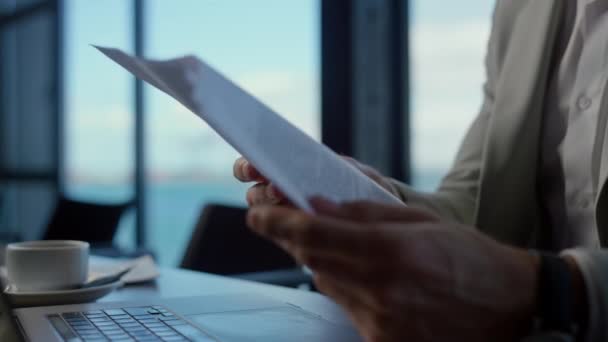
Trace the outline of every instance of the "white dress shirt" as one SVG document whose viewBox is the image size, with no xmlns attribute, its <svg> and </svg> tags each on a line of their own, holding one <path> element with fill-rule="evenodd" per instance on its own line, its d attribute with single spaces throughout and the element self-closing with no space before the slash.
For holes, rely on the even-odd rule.
<svg viewBox="0 0 608 342">
<path fill-rule="evenodd" d="M 569 0 L 558 43 L 561 47 L 554 61 L 553 73 L 545 107 L 542 144 L 543 151 L 541 161 L 541 193 L 553 239 L 552 244 L 556 250 L 575 247 L 599 248 L 600 244 L 595 222 L 594 208 L 596 195 L 592 179 L 592 159 L 599 113 L 602 106 L 602 99 L 608 78 L 608 1 L 600 0 Z"/>
<path fill-rule="evenodd" d="M 601 108 L 607 108 L 603 98 L 608 80 L 608 0 L 566 0 L 567 7 L 558 44 L 558 54 L 553 62 L 553 73 L 546 100 L 543 124 L 541 164 L 540 173 L 541 197 L 546 213 L 546 219 L 552 234 L 552 247 L 559 251 L 566 249 L 563 253 L 574 257 L 585 279 L 589 307 L 587 332 L 586 341 L 596 341 L 606 330 L 603 318 L 607 314 L 602 311 L 606 302 L 606 273 L 597 271 L 605 268 L 607 258 L 601 255 L 599 238 L 595 218 L 595 201 L 597 190 L 593 181 L 592 157 L 594 152 L 598 124 Z"/>
</svg>

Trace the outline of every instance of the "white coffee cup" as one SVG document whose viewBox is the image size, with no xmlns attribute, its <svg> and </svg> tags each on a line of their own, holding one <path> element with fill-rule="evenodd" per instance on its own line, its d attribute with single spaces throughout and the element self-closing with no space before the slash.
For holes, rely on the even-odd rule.
<svg viewBox="0 0 608 342">
<path fill-rule="evenodd" d="M 8 282 L 16 291 L 25 292 L 57 290 L 73 288 L 77 287 L 85 282 L 88 276 L 89 246 L 88 242 L 65 240 L 50 240 L 46 241 L 32 241 L 9 244 L 6 249 L 6 262 Z"/>
</svg>

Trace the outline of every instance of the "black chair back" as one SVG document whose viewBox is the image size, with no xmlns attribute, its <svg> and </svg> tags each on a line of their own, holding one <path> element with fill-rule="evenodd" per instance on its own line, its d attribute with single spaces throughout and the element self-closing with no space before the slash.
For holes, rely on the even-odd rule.
<svg viewBox="0 0 608 342">
<path fill-rule="evenodd" d="M 119 204 L 103 204 L 82 202 L 60 197 L 56 206 L 55 210 L 48 223 L 46 231 L 42 238 L 46 240 L 63 240 L 65 239 L 86 241 L 96 246 L 110 246 L 112 242 L 122 216 L 131 205 L 131 202 Z"/>
<path fill-rule="evenodd" d="M 207 205 L 202 211 L 180 266 L 183 268 L 222 275 L 232 275 L 292 268 L 297 267 L 294 259 L 277 246 L 253 233 L 246 227 L 246 209 L 221 205 Z"/>
</svg>

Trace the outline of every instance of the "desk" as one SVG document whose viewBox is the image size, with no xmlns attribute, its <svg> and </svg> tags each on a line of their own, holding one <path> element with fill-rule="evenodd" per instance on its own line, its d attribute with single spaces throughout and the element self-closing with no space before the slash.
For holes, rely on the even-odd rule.
<svg viewBox="0 0 608 342">
<path fill-rule="evenodd" d="M 160 268 L 161 275 L 155 282 L 138 285 L 131 285 L 118 290 L 111 294 L 99 300 L 99 302 L 122 301 L 135 301 L 156 298 L 182 297 L 212 295 L 218 294 L 255 293 L 271 297 L 280 301 L 287 301 L 302 308 L 307 311 L 318 315 L 333 323 L 340 324 L 352 325 L 340 307 L 324 296 L 317 293 L 258 283 L 208 274 L 177 269 Z"/>
</svg>

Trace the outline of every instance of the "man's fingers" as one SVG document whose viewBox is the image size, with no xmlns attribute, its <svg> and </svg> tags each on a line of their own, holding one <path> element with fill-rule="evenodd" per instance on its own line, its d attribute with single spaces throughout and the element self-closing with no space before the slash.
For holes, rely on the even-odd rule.
<svg viewBox="0 0 608 342">
<path fill-rule="evenodd" d="M 266 178 L 260 174 L 258 170 L 254 167 L 244 158 L 240 156 L 233 165 L 233 171 L 234 177 L 243 182 L 267 182 Z"/>
<path fill-rule="evenodd" d="M 269 183 L 258 183 L 248 189 L 246 196 L 246 199 L 249 206 L 259 205 L 266 204 L 289 204 L 284 196 L 273 184 Z"/>
<path fill-rule="evenodd" d="M 380 286 L 387 282 L 389 278 L 393 276 L 394 270 L 384 266 L 391 264 L 388 260 L 381 264 L 369 264 L 355 260 L 347 260 L 343 258 L 335 257 L 328 257 L 324 255 L 311 255 L 306 258 L 306 266 L 310 268 L 315 275 L 323 275 L 328 276 L 342 283 L 347 284 L 355 285 L 368 288 Z"/>
<path fill-rule="evenodd" d="M 338 218 L 356 221 L 371 222 L 388 222 L 397 221 L 407 223 L 430 221 L 439 221 L 437 217 L 423 210 L 415 208 L 395 205 L 387 205 L 373 202 L 363 201 L 358 201 L 339 204 L 330 201 L 320 197 L 313 197 L 310 201 L 311 206 L 318 214 Z"/>
<path fill-rule="evenodd" d="M 246 182 L 250 181 L 245 177 L 245 176 L 243 168 L 244 163 L 248 162 L 242 157 L 238 157 L 240 158 L 236 159 L 233 165 L 233 173 L 234 177 L 241 181 Z"/>
<path fill-rule="evenodd" d="M 347 258 L 353 256 L 360 258 L 363 251 L 372 241 L 371 235 L 367 227 L 328 217 L 313 216 L 295 209 L 273 206 L 258 206 L 250 209 L 248 215 L 248 223 L 254 231 L 270 239 L 286 241 L 297 252 L 294 248 L 301 248 L 311 255 L 317 253 L 324 254 L 338 254 Z"/>
<path fill-rule="evenodd" d="M 356 293 L 349 288 L 346 288 L 333 278 L 322 275 L 314 274 L 313 280 L 318 290 L 335 300 L 338 304 L 342 305 L 347 311 L 353 312 L 364 308 Z"/>
<path fill-rule="evenodd" d="M 367 309 L 356 293 L 353 293 L 343 286 L 337 283 L 330 278 L 318 275 L 314 275 L 313 280 L 318 290 L 325 295 L 331 298 L 344 309 L 346 313 L 358 329 L 361 329 L 364 325 L 364 315 Z"/>
</svg>

